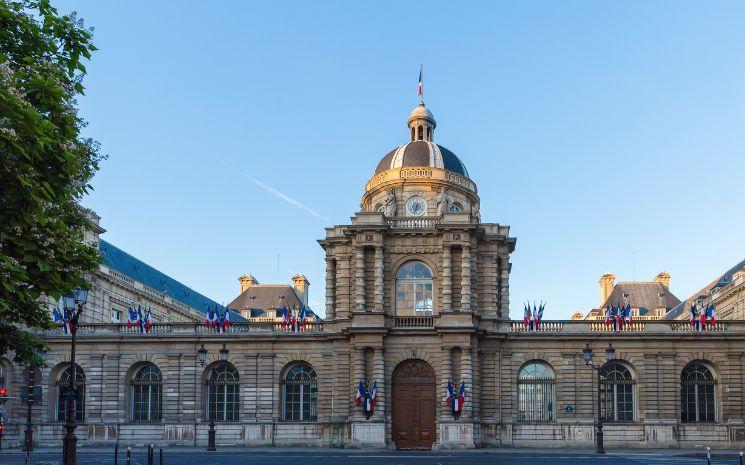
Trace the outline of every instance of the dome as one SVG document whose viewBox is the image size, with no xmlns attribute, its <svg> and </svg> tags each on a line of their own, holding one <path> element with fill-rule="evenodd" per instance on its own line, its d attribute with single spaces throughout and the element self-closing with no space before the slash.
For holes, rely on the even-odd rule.
<svg viewBox="0 0 745 465">
<path fill-rule="evenodd" d="M 466 167 L 454 153 L 446 148 L 429 141 L 417 140 L 419 141 L 410 142 L 394 149 L 384 156 L 377 166 L 374 176 L 387 170 L 405 167 L 434 167 L 444 169 L 466 177 L 469 177 Z M 419 111 L 422 107 L 418 107 L 414 112 Z M 424 108 L 428 113 L 430 112 Z"/>
<path fill-rule="evenodd" d="M 422 118 L 430 120 L 434 123 L 434 117 L 431 111 L 425 106 L 423 100 L 411 113 L 409 118 L 409 122 L 417 119 Z"/>
</svg>

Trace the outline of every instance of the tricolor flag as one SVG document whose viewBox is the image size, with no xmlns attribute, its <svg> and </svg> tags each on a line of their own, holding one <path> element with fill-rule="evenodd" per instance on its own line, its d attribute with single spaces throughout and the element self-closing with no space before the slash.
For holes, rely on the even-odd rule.
<svg viewBox="0 0 745 465">
<path fill-rule="evenodd" d="M 129 317 L 127 325 L 129 329 L 130 327 L 131 329 L 132 325 L 140 323 L 139 322 L 139 318 L 137 312 L 131 307 L 128 308 Z"/>
<path fill-rule="evenodd" d="M 224 333 L 225 332 L 229 329 L 230 324 L 229 313 L 229 308 L 225 306 L 225 311 L 221 326 Z"/>
<path fill-rule="evenodd" d="M 360 404 L 365 397 L 365 387 L 364 389 L 363 381 L 360 380 L 358 386 L 355 402 L 356 405 L 360 405 Z"/>
<path fill-rule="evenodd" d="M 283 329 L 287 329 L 290 323 L 290 318 L 288 312 L 289 311 L 286 306 L 282 306 L 281 317 L 282 317 L 281 326 Z"/>
<path fill-rule="evenodd" d="M 623 315 L 624 323 L 628 325 L 634 324 L 633 323 L 631 312 L 631 308 L 630 303 L 627 303 L 626 307 L 624 308 Z"/>
<path fill-rule="evenodd" d="M 367 411 L 372 412 L 374 408 L 376 400 L 377 394 L 377 381 L 374 381 L 373 387 L 371 391 L 369 392 L 367 397 L 368 407 Z"/>
<path fill-rule="evenodd" d="M 614 330 L 615 331 L 617 332 L 622 330 L 624 322 L 623 315 L 623 307 L 619 305 L 617 305 L 615 309 L 615 313 Z"/>
<path fill-rule="evenodd" d="M 531 312 L 530 305 L 528 304 L 524 304 L 524 313 L 523 322 L 525 327 L 528 327 L 530 323 L 531 319 Z"/>
<path fill-rule="evenodd" d="M 455 396 L 454 389 L 452 384 L 450 380 L 448 380 L 448 383 L 446 389 L 446 394 L 444 402 L 452 407 L 453 407 L 453 400 Z"/>
<path fill-rule="evenodd" d="M 420 68 L 419 78 L 418 85 L 418 96 L 422 96 L 423 94 L 423 65 L 421 65 Z"/>
<path fill-rule="evenodd" d="M 290 312 L 291 312 L 290 325 L 292 332 L 298 332 L 298 323 L 297 312 L 297 308 L 293 308 Z"/>
<path fill-rule="evenodd" d="M 713 302 L 711 302 L 706 311 L 706 317 L 709 319 L 708 324 L 712 326 L 716 324 L 715 312 L 715 308 Z"/>
<path fill-rule="evenodd" d="M 697 331 L 701 331 L 701 326 L 700 321 L 697 317 L 697 311 L 695 303 L 692 303 L 690 309 L 690 325 Z"/>
<path fill-rule="evenodd" d="M 613 319 L 612 318 L 612 309 L 610 305 L 607 305 L 605 315 L 605 324 L 606 326 L 611 324 Z"/>
<path fill-rule="evenodd" d="M 140 333 L 144 334 L 145 332 L 146 334 L 146 322 L 142 312 L 141 306 L 139 305 L 138 304 L 137 317 L 137 321 Z"/>
<path fill-rule="evenodd" d="M 702 331 L 706 330 L 707 320 L 707 311 L 702 302 L 702 305 L 699 318 L 700 322 L 700 330 Z"/>
<path fill-rule="evenodd" d="M 539 324 L 542 318 L 543 312 L 545 308 L 545 304 L 546 303 L 542 302 L 541 303 L 537 310 L 534 311 L 533 320 L 533 331 L 537 331 L 538 329 Z"/>
<path fill-rule="evenodd" d="M 303 304 L 303 306 L 301 306 L 301 309 L 298 320 L 299 320 L 299 325 L 300 329 L 304 329 L 305 323 L 307 316 L 306 312 L 306 308 Z"/>
<path fill-rule="evenodd" d="M 212 313 L 213 311 L 211 307 L 208 307 L 208 310 L 205 317 L 205 326 L 206 328 L 210 328 L 211 327 L 212 317 Z"/>
<path fill-rule="evenodd" d="M 152 326 L 152 313 L 150 309 L 149 309 L 146 317 L 144 326 L 145 328 L 145 332 L 149 332 Z"/>
<path fill-rule="evenodd" d="M 70 334 L 70 323 L 67 312 L 64 310 L 60 311 L 57 306 L 52 311 L 53 317 L 53 321 L 58 325 L 62 326 L 65 334 Z"/>
<path fill-rule="evenodd" d="M 461 411 L 465 400 L 465 388 L 464 381 L 462 381 L 459 393 L 457 400 L 457 411 Z"/>
</svg>

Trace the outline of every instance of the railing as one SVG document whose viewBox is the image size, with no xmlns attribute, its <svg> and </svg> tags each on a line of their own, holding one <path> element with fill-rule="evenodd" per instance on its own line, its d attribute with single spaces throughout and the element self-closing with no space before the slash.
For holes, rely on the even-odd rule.
<svg viewBox="0 0 745 465">
<path fill-rule="evenodd" d="M 672 323 L 671 328 L 673 331 L 690 332 L 722 332 L 727 330 L 727 326 L 725 323 L 719 322 L 713 325 L 708 324 L 702 327 L 700 325 L 698 329 L 687 321 L 676 321 Z"/>
<path fill-rule="evenodd" d="M 434 327 L 434 318 L 431 316 L 395 316 L 394 319 L 394 326 L 397 327 L 413 328 L 414 327 Z"/>
<path fill-rule="evenodd" d="M 131 327 L 125 324 L 118 326 L 119 333 L 126 334 L 149 334 L 156 335 L 167 334 L 172 333 L 173 329 L 170 324 L 155 324 L 151 325 L 150 329 L 145 333 L 141 333 L 140 325 L 132 325 Z"/>
<path fill-rule="evenodd" d="M 232 323 L 221 331 L 214 327 L 207 327 L 202 323 L 161 323 L 153 324 L 147 332 L 143 333 L 138 325 L 129 326 L 125 323 L 117 324 L 93 324 L 79 325 L 77 336 L 114 336 L 118 335 L 145 336 L 180 335 L 240 334 L 252 335 L 281 335 L 318 334 L 323 333 L 323 322 L 319 321 L 308 322 L 294 326 L 283 326 L 280 322 L 270 321 L 259 321 L 261 322 Z M 41 336 L 66 336 L 63 327 L 46 330 L 39 330 L 35 333 Z"/>
<path fill-rule="evenodd" d="M 563 328 L 563 323 L 554 321 L 549 321 L 545 322 L 542 322 L 535 326 L 526 325 L 522 322 L 514 322 L 511 324 L 510 331 L 513 332 L 539 332 L 543 333 L 548 332 L 561 332 Z"/>
<path fill-rule="evenodd" d="M 604 322 L 590 322 L 588 325 L 588 330 L 592 332 L 641 332 L 645 330 L 646 323 L 640 322 L 634 322 L 631 324 L 624 324 L 617 329 L 615 328 L 614 324 L 607 324 L 603 321 Z"/>
<path fill-rule="evenodd" d="M 393 228 L 415 229 L 426 228 L 433 228 L 441 222 L 441 217 L 404 217 L 402 218 L 391 218 L 387 219 L 387 224 Z"/>
</svg>

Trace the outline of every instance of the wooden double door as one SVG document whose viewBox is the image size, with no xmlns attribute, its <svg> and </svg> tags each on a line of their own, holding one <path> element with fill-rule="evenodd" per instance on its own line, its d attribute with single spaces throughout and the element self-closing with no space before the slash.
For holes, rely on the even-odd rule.
<svg viewBox="0 0 745 465">
<path fill-rule="evenodd" d="M 436 409 L 436 380 L 434 371 L 430 365 L 421 360 L 407 360 L 399 365 L 394 371 L 392 381 L 392 437 L 397 449 L 431 449 L 436 437 L 435 421 Z"/>
</svg>

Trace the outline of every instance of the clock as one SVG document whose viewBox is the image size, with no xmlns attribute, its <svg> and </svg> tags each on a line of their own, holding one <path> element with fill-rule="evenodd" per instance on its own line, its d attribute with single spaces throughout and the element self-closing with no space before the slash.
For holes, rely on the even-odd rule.
<svg viewBox="0 0 745 465">
<path fill-rule="evenodd" d="M 408 199 L 406 205 L 406 209 L 407 215 L 412 216 L 422 216 L 426 214 L 427 208 L 427 204 L 425 200 L 421 197 L 417 196 L 413 196 Z"/>
</svg>

